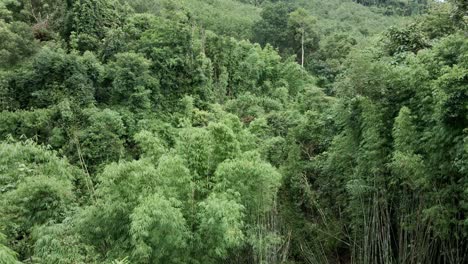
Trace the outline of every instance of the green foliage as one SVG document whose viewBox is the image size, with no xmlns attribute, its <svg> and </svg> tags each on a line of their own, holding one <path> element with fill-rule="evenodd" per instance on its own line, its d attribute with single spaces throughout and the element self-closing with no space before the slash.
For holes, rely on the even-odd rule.
<svg viewBox="0 0 468 264">
<path fill-rule="evenodd" d="M 150 1 L 134 0 L 132 1 L 125 1 L 135 9 L 138 13 L 154 13 L 158 14 L 167 12 L 171 7 L 170 3 L 177 3 L 178 8 L 190 13 L 190 16 L 194 18 L 197 24 L 204 28 L 212 31 L 218 34 L 230 36 L 240 39 L 248 39 L 252 36 L 251 27 L 259 17 L 260 9 L 250 5 L 244 4 L 231 0 L 214 0 L 210 1 L 196 0 L 190 0 L 170 1 L 158 0 Z M 230 10 L 230 12 L 225 12 L 225 10 Z"/>
<path fill-rule="evenodd" d="M 0 45 L 0 68 L 4 68 L 13 66 L 17 64 L 23 60 L 28 58 L 36 52 L 37 48 L 37 44 L 34 39 L 33 33 L 31 29 L 27 24 L 20 22 L 7 23 L 0 19 L 0 36 L 2 36 L 2 41 Z"/>
<path fill-rule="evenodd" d="M 276 3 L 271 3 L 265 6 L 262 10 L 261 15 L 262 19 L 254 25 L 253 29 L 255 37 L 255 41 L 263 45 L 268 43 L 282 50 L 289 46 L 290 37 L 288 29 L 288 18 L 289 14 L 292 10 L 291 6 L 283 2 L 278 2 Z"/>
<path fill-rule="evenodd" d="M 1 206 L 0 212 L 2 225 L 9 240 L 13 238 L 20 237 L 15 245 L 14 250 L 20 253 L 22 257 L 30 256 L 29 247 L 29 237 L 34 227 L 43 225 L 52 222 L 59 222 L 63 220 L 66 214 L 73 206 L 75 199 L 75 193 L 74 181 L 83 180 L 82 175 L 65 160 L 60 159 L 52 152 L 29 141 L 24 143 L 2 143 L 0 148 L 1 188 L 0 202 Z"/>
<path fill-rule="evenodd" d="M 427 41 L 424 38 L 424 37 L 418 30 L 415 26 L 410 26 L 402 30 L 394 28 L 390 28 L 389 32 L 387 33 L 387 37 L 389 42 L 386 46 L 390 55 L 393 55 L 404 52 L 412 52 L 416 53 L 420 50 L 424 48 L 428 47 Z"/>
<path fill-rule="evenodd" d="M 138 262 L 143 263 L 162 263 L 185 263 L 188 234 L 188 228 L 185 220 L 179 208 L 179 204 L 176 200 L 166 199 L 162 196 L 156 193 L 143 200 L 141 204 L 135 209 L 130 217 L 132 222 L 130 231 L 133 243 L 135 247 L 133 254 Z"/>
<path fill-rule="evenodd" d="M 209 125 L 208 129 L 210 133 L 212 141 L 211 142 L 213 148 L 210 160 L 211 165 L 214 171 L 218 165 L 225 160 L 234 158 L 238 155 L 240 151 L 240 147 L 238 142 L 233 132 L 230 128 L 223 124 L 215 124 L 213 123 Z"/>
<path fill-rule="evenodd" d="M 463 128 L 467 126 L 467 113 L 466 102 L 468 99 L 468 95 L 466 87 L 466 83 L 468 79 L 468 69 L 462 66 L 454 65 L 453 67 L 444 71 L 442 76 L 440 76 L 436 83 L 437 88 L 436 92 L 438 96 L 438 113 L 443 121 L 449 126 Z"/>
<path fill-rule="evenodd" d="M 99 0 L 95 1 L 83 0 L 78 1 L 74 1 L 70 9 L 70 13 L 68 17 L 70 28 L 70 41 L 71 47 L 80 51 L 99 50 L 100 47 L 107 31 L 112 28 L 120 25 L 125 17 L 125 7 L 120 5 L 114 0 Z"/>
<path fill-rule="evenodd" d="M 85 113 L 87 117 L 87 127 L 79 132 L 73 140 L 74 145 L 70 151 L 75 150 L 78 155 L 77 159 L 83 159 L 92 171 L 96 170 L 98 165 L 114 161 L 118 161 L 123 154 L 124 149 L 122 137 L 124 133 L 125 129 L 122 119 L 119 113 L 108 109 L 101 110 L 97 109 L 89 109 Z"/>
<path fill-rule="evenodd" d="M 343 63 L 353 48 L 357 43 L 356 39 L 352 37 L 347 33 L 338 33 L 336 34 L 331 34 L 325 37 L 320 41 L 318 51 L 312 57 L 312 62 L 307 66 L 311 71 L 321 76 L 320 80 L 317 84 L 321 85 L 329 85 L 330 82 L 333 82 L 338 74 L 343 71 L 344 67 Z"/>
<path fill-rule="evenodd" d="M 158 176 L 158 184 L 165 187 L 161 192 L 163 193 L 165 197 L 177 199 L 181 201 L 186 201 L 192 198 L 192 178 L 189 170 L 185 167 L 183 159 L 177 156 L 171 156 L 167 155 L 161 157 L 157 168 L 156 172 Z"/>
<path fill-rule="evenodd" d="M 376 6 L 382 9 L 382 12 L 387 15 L 394 14 L 408 15 L 415 14 L 419 14 L 423 12 L 427 7 L 430 1 L 424 0 L 411 0 L 407 1 L 395 0 L 352 0 L 355 2 L 368 6 Z"/>
<path fill-rule="evenodd" d="M 416 127 L 414 125 L 413 117 L 410 110 L 406 107 L 402 107 L 400 110 L 399 115 L 395 118 L 395 122 L 393 130 L 393 134 L 395 149 L 404 152 L 411 152 L 417 149 L 417 144 L 415 144 L 417 135 Z"/>
<path fill-rule="evenodd" d="M 52 225 L 47 225 L 34 230 L 33 234 L 34 244 L 34 259 L 40 263 L 65 263 L 69 264 L 76 263 L 94 263 L 96 259 L 96 252 L 88 245 L 82 243 L 81 238 L 76 232 L 73 224 L 70 219 L 65 219 L 63 223 Z"/>
<path fill-rule="evenodd" d="M 140 161 L 113 163 L 105 167 L 104 171 L 98 176 L 99 184 L 96 189 L 95 196 L 96 202 L 85 208 L 79 212 L 76 219 L 77 233 L 83 237 L 83 241 L 96 249 L 97 253 L 103 256 L 109 255 L 112 259 L 127 256 L 131 253 L 130 233 L 131 221 L 130 216 L 134 209 L 139 205 L 140 199 L 152 193 L 156 190 L 157 182 L 157 175 L 156 170 L 149 161 L 141 160 Z"/>
<path fill-rule="evenodd" d="M 253 152 L 251 153 L 245 153 L 240 157 L 236 159 L 226 161 L 220 164 L 215 174 L 216 180 L 216 189 L 220 191 L 233 190 L 239 192 L 241 196 L 242 202 L 248 212 L 264 213 L 271 209 L 273 203 L 273 199 L 277 192 L 281 181 L 281 175 L 269 164 L 262 161 L 257 153 Z"/>
<path fill-rule="evenodd" d="M 438 38 L 456 31 L 456 25 L 451 18 L 451 9 L 450 5 L 440 3 L 438 4 L 434 4 L 430 10 L 429 9 L 426 15 L 425 13 L 419 21 L 419 26 L 422 31 L 426 33 L 429 39 L 433 39 Z"/>
<path fill-rule="evenodd" d="M 209 161 L 211 153 L 210 143 L 211 139 L 208 133 L 205 129 L 195 128 L 186 128 L 180 132 L 176 147 L 177 152 L 186 160 L 187 166 L 193 174 L 197 181 L 201 181 L 209 175 L 210 166 Z"/>
<path fill-rule="evenodd" d="M 127 106 L 133 111 L 143 111 L 151 108 L 152 103 L 158 103 L 159 95 L 159 88 L 158 81 L 151 76 L 149 69 L 151 62 L 145 59 L 142 55 L 134 53 L 120 53 L 115 55 L 115 61 L 111 62 L 107 69 L 106 79 L 113 84 L 109 91 L 102 91 L 103 97 L 106 96 L 110 97 L 109 104 L 119 104 Z"/>
<path fill-rule="evenodd" d="M 298 51 L 305 52 L 306 48 L 310 52 L 316 51 L 318 42 L 318 38 L 316 33 L 314 27 L 316 23 L 315 18 L 311 17 L 305 9 L 299 8 L 289 14 L 288 25 L 289 29 L 292 33 L 293 39 L 295 43 L 291 48 L 297 53 Z M 304 65 L 303 58 L 301 58 L 301 65 Z M 304 55 L 298 55 L 297 57 L 299 58 Z"/>
<path fill-rule="evenodd" d="M 6 139 L 8 135 L 18 139 L 22 137 L 30 138 L 34 138 L 40 143 L 47 142 L 47 140 L 51 135 L 49 127 L 53 122 L 52 118 L 55 112 L 51 109 L 39 109 L 41 110 L 29 111 L 21 111 L 13 112 L 5 111 L 0 115 L 0 119 L 2 126 L 0 130 L 0 134 L 2 139 Z"/>
<path fill-rule="evenodd" d="M 229 250 L 234 249 L 241 246 L 244 239 L 243 229 L 244 207 L 233 200 L 229 199 L 226 195 L 213 193 L 204 201 L 200 203 L 197 217 L 199 222 L 198 232 L 200 252 L 207 254 L 201 257 L 203 263 L 217 263 L 218 261 L 227 257 Z"/>
<path fill-rule="evenodd" d="M 100 80 L 102 68 L 100 63 L 92 53 L 88 52 L 81 56 L 74 53 L 67 54 L 64 50 L 57 48 L 46 48 L 42 49 L 34 58 L 32 65 L 27 65 L 22 69 L 8 74 L 5 83 L 6 92 L 5 97 L 14 102 L 12 109 L 19 108 L 44 108 L 56 104 L 65 99 L 70 99 L 81 105 L 87 105 L 94 102 L 94 96 L 95 88 Z"/>
<path fill-rule="evenodd" d="M 136 134 L 135 135 L 135 140 L 140 148 L 142 149 L 142 155 L 145 159 L 146 157 L 154 159 L 156 162 L 166 151 L 166 150 L 163 144 L 159 138 L 157 136 L 150 132 L 145 130 L 143 130 Z"/>
<path fill-rule="evenodd" d="M 467 68 L 466 11 L 464 2 L 388 1 L 294 0 L 285 1 L 183 0 L 126 1 L 108 0 L 2 0 L 0 10 L 0 263 L 253 263 L 466 263 L 467 256 L 468 172 Z"/>
<path fill-rule="evenodd" d="M 0 263 L 3 264 L 14 264 L 19 263 L 21 262 L 17 261 L 17 254 L 12 250 L 5 245 L 6 243 L 6 238 L 4 234 L 2 233 L 0 233 Z"/>
<path fill-rule="evenodd" d="M 467 20 L 468 14 L 468 6 L 466 2 L 459 0 L 450 0 L 454 7 L 453 14 L 452 12 L 452 17 L 455 21 L 457 23 L 463 28 L 467 29 L 466 28 L 468 24 L 468 18 Z"/>
</svg>

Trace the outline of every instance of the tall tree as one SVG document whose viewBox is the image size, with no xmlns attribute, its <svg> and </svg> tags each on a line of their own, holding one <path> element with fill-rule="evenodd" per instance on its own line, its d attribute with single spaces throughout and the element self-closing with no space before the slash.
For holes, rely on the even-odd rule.
<svg viewBox="0 0 468 264">
<path fill-rule="evenodd" d="M 301 66 L 304 67 L 305 53 L 307 49 L 316 48 L 317 42 L 318 42 L 316 33 L 314 32 L 315 18 L 309 15 L 307 11 L 303 8 L 299 8 L 289 14 L 288 25 L 289 29 L 291 30 L 295 40 L 300 43 L 300 58 Z"/>
</svg>

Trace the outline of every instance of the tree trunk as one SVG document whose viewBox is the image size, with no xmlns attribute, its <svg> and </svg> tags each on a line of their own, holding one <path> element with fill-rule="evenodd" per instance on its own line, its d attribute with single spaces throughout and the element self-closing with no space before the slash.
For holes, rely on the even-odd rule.
<svg viewBox="0 0 468 264">
<path fill-rule="evenodd" d="M 305 33 L 303 28 L 302 32 L 301 41 L 301 66 L 304 67 L 304 35 Z"/>
</svg>

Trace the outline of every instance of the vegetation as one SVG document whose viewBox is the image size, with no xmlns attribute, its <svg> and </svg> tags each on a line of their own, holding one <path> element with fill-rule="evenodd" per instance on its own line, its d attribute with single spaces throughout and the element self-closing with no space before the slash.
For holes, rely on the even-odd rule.
<svg viewBox="0 0 468 264">
<path fill-rule="evenodd" d="M 27 263 L 73 264 L 80 263 L 332 263 L 386 264 L 435 263 L 459 264 L 468 262 L 468 9 L 465 1 L 408 1 L 294 0 L 284 1 L 238 0 L 66 0 L 0 0 L 0 213 L 0 264 Z"/>
</svg>

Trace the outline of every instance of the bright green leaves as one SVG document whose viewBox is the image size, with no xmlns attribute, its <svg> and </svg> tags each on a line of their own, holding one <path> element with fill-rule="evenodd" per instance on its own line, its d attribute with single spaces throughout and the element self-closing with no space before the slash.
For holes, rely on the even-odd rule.
<svg viewBox="0 0 468 264">
<path fill-rule="evenodd" d="M 33 1 L 29 0 L 2 0 L 0 3 L 0 19 L 10 22 L 13 27 L 21 28 L 23 27 L 20 23 L 27 27 L 29 32 L 31 32 L 31 36 L 40 41 L 49 41 L 57 37 L 56 33 L 60 33 L 64 29 L 67 10 L 67 1 L 57 0 L 37 0 Z"/>
<path fill-rule="evenodd" d="M 292 132 L 294 136 L 296 141 L 301 145 L 302 149 L 302 153 L 309 159 L 324 151 L 326 149 L 328 142 L 328 133 L 327 124 L 325 118 L 316 111 L 307 111 L 302 117 L 299 121 L 298 125 Z"/>
<path fill-rule="evenodd" d="M 5 21 L 10 21 L 12 18 L 12 11 L 8 9 L 8 6 L 15 6 L 19 4 L 17 1 L 18 0 L 2 0 L 4 1 L 0 1 L 0 19 L 4 20 Z"/>
<path fill-rule="evenodd" d="M 0 193 L 0 221 L 9 240 L 24 237 L 17 241 L 15 248 L 23 257 L 29 255 L 29 237 L 33 227 L 42 225 L 52 222 L 61 222 L 74 204 L 75 198 L 73 182 L 82 180 L 82 175 L 64 160 L 60 159 L 52 152 L 31 142 L 10 144 L 2 143 L 0 149 L 0 182 L 1 186 Z"/>
<path fill-rule="evenodd" d="M 34 230 L 32 237 L 35 242 L 34 245 L 34 260 L 40 263 L 56 263 L 65 264 L 88 263 L 94 263 L 98 256 L 91 246 L 83 243 L 81 237 L 76 231 L 75 226 L 71 218 L 67 218 L 62 223 L 43 226 Z"/>
<path fill-rule="evenodd" d="M 206 129 L 198 128 L 187 128 L 180 131 L 179 138 L 176 145 L 176 149 L 179 154 L 187 161 L 187 165 L 190 170 L 198 181 L 205 179 L 209 175 L 210 171 L 210 163 L 209 163 L 211 152 L 210 144 L 211 138 Z"/>
<path fill-rule="evenodd" d="M 0 232 L 0 264 L 18 264 L 21 262 L 17 261 L 17 253 L 12 250 L 5 245 L 7 241 L 6 242 L 6 238 L 4 234 Z"/>
<path fill-rule="evenodd" d="M 221 120 L 217 123 L 212 123 L 206 127 L 192 128 L 181 128 L 173 149 L 167 149 L 164 142 L 157 134 L 143 130 L 134 137 L 142 151 L 141 160 L 108 165 L 99 176 L 95 203 L 79 213 L 81 219 L 76 226 L 85 242 L 91 245 L 101 254 L 115 259 L 129 256 L 132 261 L 144 263 L 185 263 L 190 260 L 206 263 L 215 263 L 248 243 L 245 237 L 256 224 L 256 215 L 265 215 L 271 210 L 280 184 L 281 177 L 274 167 L 263 161 L 257 153 L 246 153 L 242 154 L 238 138 L 244 131 L 237 118 L 219 111 L 216 118 Z"/>
<path fill-rule="evenodd" d="M 81 211 L 76 219 L 78 232 L 83 238 L 85 242 L 95 247 L 99 254 L 107 255 L 111 255 L 115 257 L 124 257 L 128 253 L 130 246 L 129 232 L 131 223 L 130 216 L 135 207 L 137 207 L 142 199 L 155 192 L 158 184 L 156 170 L 150 162 L 146 160 L 138 160 L 140 161 L 114 163 L 106 166 L 103 172 L 98 176 L 99 184 L 96 190 L 96 201 L 90 206 Z"/>
<path fill-rule="evenodd" d="M 234 199 L 228 199 L 229 195 L 212 193 L 207 199 L 199 203 L 199 207 L 197 215 L 199 223 L 197 235 L 198 237 L 197 243 L 200 251 L 207 254 L 201 256 L 202 263 L 217 263 L 216 260 L 225 258 L 230 250 L 240 247 L 244 241 L 244 224 L 243 220 L 244 216 L 244 206 L 240 205 Z"/>
<path fill-rule="evenodd" d="M 140 263 L 186 263 L 187 246 L 189 235 L 187 224 L 176 200 L 168 199 L 157 193 L 145 198 L 138 207 L 136 207 L 131 216 L 131 227 L 130 231 L 134 248 L 133 253 L 136 260 Z"/>
<path fill-rule="evenodd" d="M 245 237 L 245 243 L 251 247 L 253 252 L 257 258 L 263 258 L 268 254 L 269 250 L 274 250 L 274 244 L 279 242 L 281 238 L 276 231 L 273 226 L 268 225 L 266 219 L 270 217 L 274 218 L 277 193 L 281 183 L 281 174 L 272 166 L 261 159 L 259 154 L 255 152 L 247 152 L 235 159 L 227 160 L 220 164 L 215 174 L 215 180 L 216 184 L 214 189 L 216 193 L 228 193 L 233 202 L 221 201 L 217 203 L 225 203 L 227 207 L 222 210 L 227 211 L 230 207 L 231 217 L 223 219 L 218 216 L 219 221 L 232 221 L 231 228 L 234 228 L 243 224 L 232 217 L 240 213 L 232 210 L 238 210 L 245 207 L 245 227 L 244 231 Z M 226 241 L 222 243 L 233 242 L 239 243 L 243 237 L 241 232 L 235 230 L 217 230 L 213 228 L 210 229 Z M 215 247 L 215 254 L 222 250 L 223 244 L 219 243 L 219 247 Z M 215 197 L 208 197 L 205 207 L 209 205 L 211 201 Z M 234 240 L 228 236 L 230 232 L 237 234 Z M 237 206 L 235 202 L 236 200 L 242 207 Z M 228 234 L 218 234 L 221 232 Z M 230 245 L 231 248 L 236 245 Z M 216 221 L 215 217 L 212 221 Z"/>
<path fill-rule="evenodd" d="M 1 112 L 0 119 L 2 126 L 0 129 L 0 139 L 6 139 L 9 135 L 16 139 L 26 136 L 28 138 L 36 138 L 37 143 L 44 143 L 47 138 L 51 139 L 49 132 L 49 128 L 52 122 L 52 118 L 55 112 L 51 109 L 39 109 L 41 110 L 29 111 L 23 111 L 9 112 L 7 111 Z"/>
<path fill-rule="evenodd" d="M 426 14 L 423 15 L 421 19 L 418 20 L 418 25 L 420 29 L 424 32 L 429 39 L 434 39 L 442 37 L 455 32 L 457 23 L 452 18 L 452 8 L 449 4 L 440 2 L 438 3 L 433 3 L 431 7 Z"/>
<path fill-rule="evenodd" d="M 13 210 L 17 210 L 24 218 L 26 225 L 33 224 L 45 224 L 46 222 L 51 220 L 56 221 L 64 217 L 67 207 L 69 207 L 74 199 L 73 195 L 71 182 L 67 179 L 51 179 L 49 176 L 37 175 L 38 176 L 26 178 L 17 185 L 17 189 L 5 196 L 13 201 L 9 206 L 13 206 Z"/>
<path fill-rule="evenodd" d="M 213 86 L 215 96 L 220 103 L 226 99 L 240 96 L 245 93 L 250 93 L 258 96 L 274 94 L 275 90 L 281 87 L 287 87 L 290 94 L 295 94 L 306 83 L 311 80 L 304 78 L 304 73 L 300 66 L 290 60 L 283 62 L 275 49 L 271 46 L 267 45 L 263 48 L 258 45 L 253 45 L 244 41 L 237 41 L 227 38 L 210 34 L 207 34 L 206 55 L 210 59 L 213 66 Z"/>
<path fill-rule="evenodd" d="M 299 8 L 289 14 L 288 27 L 291 32 L 291 36 L 293 36 L 294 42 L 293 48 L 293 52 L 299 53 L 300 62 L 303 67 L 304 65 L 305 61 L 305 57 L 310 55 L 305 52 L 309 53 L 317 49 L 318 43 L 318 38 L 317 34 L 314 29 L 316 22 L 315 18 L 310 15 L 305 9 Z"/>
<path fill-rule="evenodd" d="M 221 163 L 215 173 L 216 183 L 216 190 L 221 191 L 234 190 L 241 194 L 242 203 L 246 208 L 249 213 L 252 212 L 264 213 L 271 209 L 272 204 L 280 185 L 281 175 L 269 164 L 261 160 L 258 154 L 254 152 L 244 153 L 241 157 Z"/>
<path fill-rule="evenodd" d="M 111 203 L 115 203 L 115 205 L 121 207 L 121 211 L 129 207 L 131 208 L 138 202 L 139 198 L 154 192 L 158 182 L 155 168 L 146 160 L 140 160 L 138 161 L 114 163 L 107 166 L 99 177 L 99 183 L 96 196 L 101 197 Z M 113 208 L 107 208 L 111 210 Z"/>
<path fill-rule="evenodd" d="M 186 201 L 192 199 L 193 191 L 192 178 L 191 174 L 189 170 L 185 165 L 185 161 L 180 157 L 176 155 L 169 155 L 161 156 L 156 172 L 158 176 L 158 186 L 164 186 L 163 190 L 161 190 L 165 197 L 171 198 L 175 198 L 181 201 Z"/>
<path fill-rule="evenodd" d="M 32 25 L 39 39 L 39 33 L 44 33 L 45 34 L 52 30 L 57 30 L 63 26 L 67 7 L 67 1 L 53 0 L 38 0 L 34 1 L 24 0 L 3 0 L 1 5 L 4 5 L 14 19 L 22 21 Z"/>
<path fill-rule="evenodd" d="M 61 180 L 71 180 L 76 171 L 68 169 L 69 165 L 65 160 L 60 159 L 52 152 L 43 147 L 40 147 L 29 141 L 25 143 L 17 143 L 13 144 L 3 143 L 1 144 L 2 148 L 0 149 L 1 157 L 0 161 L 2 165 L 1 169 L 2 175 L 0 183 L 3 185 L 2 192 L 8 191 L 12 188 L 15 189 L 17 184 L 31 176 L 40 175 L 53 177 L 54 179 Z"/>
<path fill-rule="evenodd" d="M 188 167 L 193 175 L 196 182 L 196 190 L 202 195 L 206 196 L 208 192 L 212 187 L 213 180 L 212 177 L 218 165 L 227 159 L 231 159 L 237 157 L 240 153 L 240 145 L 236 135 L 230 127 L 222 123 L 211 123 L 207 128 L 185 128 L 181 131 L 175 148 L 178 154 L 184 158 Z"/>
<path fill-rule="evenodd" d="M 146 157 L 151 159 L 155 161 L 158 161 L 161 156 L 167 151 L 163 143 L 159 138 L 159 137 L 149 131 L 143 130 L 136 134 L 135 135 L 134 140 L 135 140 L 142 151 L 142 157 L 146 158 Z"/>
<path fill-rule="evenodd" d="M 261 99 L 250 93 L 245 93 L 239 95 L 236 99 L 226 102 L 225 107 L 227 110 L 239 116 L 244 123 L 249 123 L 255 118 L 260 116 L 264 114 L 264 110 L 261 105 Z"/>
<path fill-rule="evenodd" d="M 213 147 L 213 152 L 211 155 L 211 161 L 210 161 L 212 168 L 216 168 L 218 164 L 227 159 L 232 159 L 238 155 L 240 151 L 239 143 L 236 138 L 235 135 L 230 128 L 223 124 L 217 124 L 213 123 L 208 126 L 208 130 L 211 136 Z"/>
<path fill-rule="evenodd" d="M 397 182 L 403 186 L 410 188 L 408 189 L 416 190 L 420 191 L 426 188 L 430 188 L 428 179 L 427 178 L 428 174 L 426 166 L 421 156 L 416 154 L 399 152 L 398 151 L 393 154 L 393 160 L 391 165 L 394 173 L 399 178 L 392 179 L 391 184 L 397 184 Z"/>
<path fill-rule="evenodd" d="M 280 86 L 296 93 L 304 83 L 300 77 L 305 75 L 291 61 L 283 62 L 277 51 L 270 46 L 262 48 L 258 45 L 204 32 L 202 28 L 195 23 L 190 15 L 176 5 L 167 5 L 164 15 L 158 17 L 150 14 L 128 15 L 124 7 L 113 0 L 83 1 L 68 3 L 67 11 L 62 14 L 67 22 L 63 23 L 65 39 L 71 49 L 65 51 L 56 47 L 64 47 L 52 43 L 45 45 L 33 62 L 33 67 L 24 67 L 16 74 L 8 72 L 1 84 L 1 96 L 9 100 L 4 103 L 12 106 L 8 109 L 30 107 L 45 108 L 71 97 L 82 107 L 87 107 L 91 104 L 124 106 L 134 112 L 148 112 L 158 107 L 162 109 L 171 109 L 176 101 L 186 95 L 192 96 L 196 106 L 205 110 L 215 99 L 222 102 L 228 98 L 246 92 L 251 92 L 257 94 L 272 93 Z M 11 36 L 12 40 L 4 43 L 8 46 L 3 49 L 8 66 L 21 61 L 19 56 L 28 57 L 33 54 L 34 48 L 32 36 L 27 37 L 15 31 L 30 31 L 28 24 L 23 26 L 4 23 L 6 31 L 20 35 Z M 38 1 L 34 5 L 48 4 L 50 9 L 54 9 L 48 2 Z M 24 48 L 31 48 L 30 52 L 18 50 Z M 7 53 L 17 57 L 8 59 Z"/>
<path fill-rule="evenodd" d="M 393 129 L 393 134 L 395 149 L 399 151 L 406 152 L 413 152 L 418 148 L 417 139 L 417 133 L 416 128 L 414 124 L 414 116 L 411 115 L 411 110 L 407 107 L 401 107 L 399 114 L 395 119 L 395 123 Z"/>
<path fill-rule="evenodd" d="M 395 123 L 393 129 L 393 133 L 395 152 L 394 150 L 391 166 L 396 177 L 392 182 L 392 184 L 396 184 L 399 179 L 405 187 L 407 186 L 412 189 L 421 190 L 428 187 L 428 181 L 427 177 L 429 173 L 426 171 L 426 167 L 422 156 L 417 154 L 419 146 L 418 133 L 414 121 L 414 116 L 411 115 L 411 111 L 406 107 L 402 107 L 398 115 L 395 119 Z"/>
</svg>

